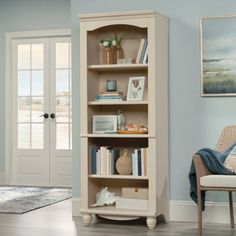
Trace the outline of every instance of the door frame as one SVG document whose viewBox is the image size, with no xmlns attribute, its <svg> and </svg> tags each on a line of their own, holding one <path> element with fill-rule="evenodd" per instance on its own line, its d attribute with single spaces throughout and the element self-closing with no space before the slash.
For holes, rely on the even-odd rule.
<svg viewBox="0 0 236 236">
<path fill-rule="evenodd" d="M 31 38 L 50 37 L 71 37 L 71 29 L 53 29 L 51 30 L 28 31 L 14 32 L 7 32 L 5 35 L 5 97 L 5 136 L 5 146 L 4 144 L 5 150 L 5 166 L 3 183 L 8 185 L 11 183 L 11 179 L 12 173 L 11 174 L 12 164 L 12 148 L 11 146 L 12 142 L 11 138 L 12 138 L 12 85 L 12 40 L 17 39 Z"/>
</svg>

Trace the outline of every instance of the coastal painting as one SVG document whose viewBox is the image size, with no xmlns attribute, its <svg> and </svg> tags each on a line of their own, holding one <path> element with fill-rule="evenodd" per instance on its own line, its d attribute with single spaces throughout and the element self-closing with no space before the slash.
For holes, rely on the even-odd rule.
<svg viewBox="0 0 236 236">
<path fill-rule="evenodd" d="M 201 87 L 201 92 L 202 96 L 236 96 L 236 16 L 234 17 L 201 18 L 201 23 Z"/>
</svg>

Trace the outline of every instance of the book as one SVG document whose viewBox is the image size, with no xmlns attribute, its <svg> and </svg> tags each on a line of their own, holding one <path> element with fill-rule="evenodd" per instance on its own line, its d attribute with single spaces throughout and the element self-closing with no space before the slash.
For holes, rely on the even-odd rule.
<svg viewBox="0 0 236 236">
<path fill-rule="evenodd" d="M 97 155 L 98 147 L 92 146 L 91 149 L 91 165 L 90 163 L 91 168 L 90 173 L 93 174 L 97 174 Z"/>
<path fill-rule="evenodd" d="M 96 164 L 96 174 L 99 175 L 101 174 L 101 151 L 102 150 L 98 149 L 96 155 L 97 158 L 95 159 L 97 159 Z"/>
<path fill-rule="evenodd" d="M 112 169 L 111 174 L 113 175 L 118 174 L 117 170 L 116 169 L 116 162 L 120 155 L 120 150 L 116 148 L 115 148 L 111 150 L 111 159 L 112 165 L 111 163 Z"/>
<path fill-rule="evenodd" d="M 117 92 L 102 92 L 99 94 L 97 95 L 100 96 L 123 96 L 123 92 L 119 92 L 115 91 Z"/>
<path fill-rule="evenodd" d="M 141 148 L 141 156 L 142 170 L 142 176 L 147 176 L 147 148 Z"/>
<path fill-rule="evenodd" d="M 142 168 L 141 155 L 141 150 L 139 149 L 137 150 L 138 156 L 137 154 L 138 158 L 138 176 L 142 176 Z"/>
<path fill-rule="evenodd" d="M 101 153 L 101 175 L 106 175 L 107 173 L 107 148 L 106 146 L 102 146 L 100 147 Z"/>
<path fill-rule="evenodd" d="M 148 52 L 148 41 L 147 43 L 144 55 L 142 62 L 143 64 L 147 63 L 146 60 L 147 62 Z"/>
<path fill-rule="evenodd" d="M 147 42 L 147 39 L 145 39 L 145 40 L 142 51 L 139 63 L 143 63 L 144 56 L 146 49 L 148 40 Z"/>
<path fill-rule="evenodd" d="M 140 63 L 141 54 L 143 49 L 143 44 L 144 46 L 145 39 L 141 39 L 138 51 L 137 56 L 135 61 L 137 65 L 138 64 Z"/>
</svg>

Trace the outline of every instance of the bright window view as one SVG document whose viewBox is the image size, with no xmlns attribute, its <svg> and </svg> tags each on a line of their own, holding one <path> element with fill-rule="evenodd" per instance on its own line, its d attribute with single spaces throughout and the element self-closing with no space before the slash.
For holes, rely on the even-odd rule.
<svg viewBox="0 0 236 236">
<path fill-rule="evenodd" d="M 18 46 L 18 100 L 18 149 L 44 149 L 44 118 L 42 115 L 45 113 L 51 113 L 45 110 L 45 106 L 44 75 L 45 71 L 44 54 L 44 44 L 23 44 Z M 72 149 L 72 116 L 71 81 L 71 76 L 70 43 L 56 43 L 56 68 L 54 68 L 56 76 L 56 85 L 55 89 L 56 99 L 56 123 L 56 149 Z"/>
</svg>

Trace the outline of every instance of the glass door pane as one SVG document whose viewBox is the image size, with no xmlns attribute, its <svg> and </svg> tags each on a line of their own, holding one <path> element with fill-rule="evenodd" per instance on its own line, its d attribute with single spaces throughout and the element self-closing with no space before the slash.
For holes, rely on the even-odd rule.
<svg viewBox="0 0 236 236">
<path fill-rule="evenodd" d="M 36 43 L 38 44 L 19 44 L 18 47 L 17 80 L 17 94 L 18 98 L 17 123 L 18 132 L 17 145 L 18 149 L 44 149 L 44 121 L 43 117 L 39 117 L 44 113 L 44 50 L 44 44 Z"/>
<path fill-rule="evenodd" d="M 71 49 L 70 51 L 71 46 L 70 42 L 64 42 L 62 43 L 56 43 L 56 60 L 55 64 L 56 90 L 55 92 L 56 96 L 56 149 L 71 150 L 72 146 L 72 140 L 71 129 L 72 121 L 71 116 L 72 118 L 71 109 L 71 69 Z"/>
</svg>

